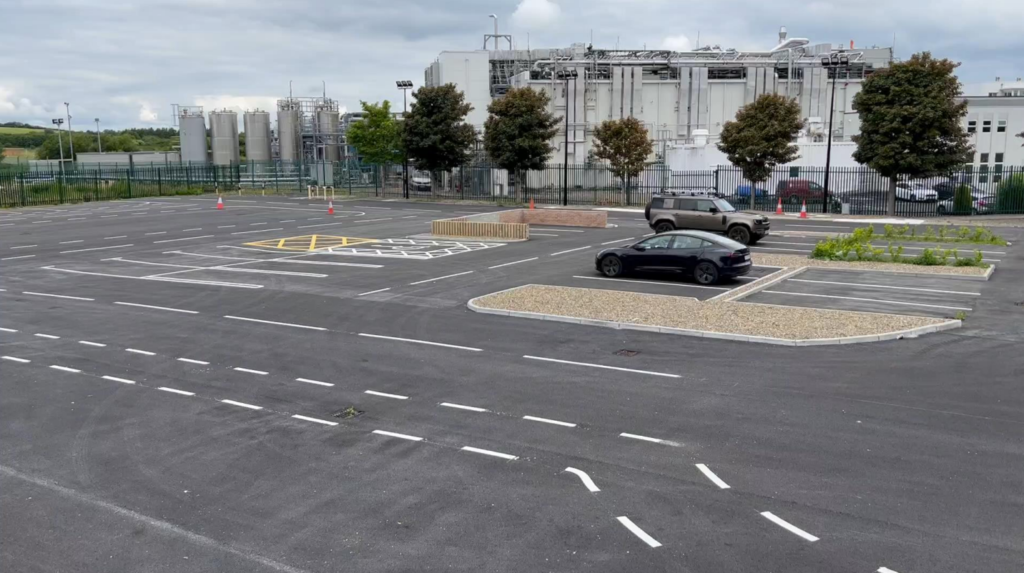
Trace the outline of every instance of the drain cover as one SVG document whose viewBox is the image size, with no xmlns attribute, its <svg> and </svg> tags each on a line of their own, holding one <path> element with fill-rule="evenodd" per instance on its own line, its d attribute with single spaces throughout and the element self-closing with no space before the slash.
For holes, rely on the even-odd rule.
<svg viewBox="0 0 1024 573">
<path fill-rule="evenodd" d="M 620 356 L 632 357 L 637 355 L 640 351 L 626 349 L 622 349 L 613 353 Z"/>
</svg>

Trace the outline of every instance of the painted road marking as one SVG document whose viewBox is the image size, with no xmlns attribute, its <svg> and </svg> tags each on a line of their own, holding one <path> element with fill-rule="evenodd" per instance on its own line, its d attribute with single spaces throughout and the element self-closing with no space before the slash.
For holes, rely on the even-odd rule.
<svg viewBox="0 0 1024 573">
<path fill-rule="evenodd" d="M 384 288 L 371 291 L 358 294 L 357 296 L 364 296 L 387 291 L 391 289 L 391 287 L 386 287 L 388 288 Z"/>
<path fill-rule="evenodd" d="M 329 387 L 333 387 L 334 385 L 333 383 L 329 383 L 310 379 L 302 378 L 296 378 L 295 380 L 300 382 Z"/>
<path fill-rule="evenodd" d="M 720 290 L 724 291 L 731 289 L 724 287 L 716 287 L 683 283 L 653 281 L 630 279 L 622 279 L 602 277 L 581 276 L 575 275 L 571 278 L 590 280 L 598 280 L 647 284 L 695 288 L 700 288 L 714 290 Z"/>
<path fill-rule="evenodd" d="M 67 241 L 62 241 L 58 243 L 60 244 L 72 244 L 81 243 L 85 241 L 83 240 L 71 240 Z"/>
<path fill-rule="evenodd" d="M 578 425 L 574 423 L 571 423 L 550 419 L 531 416 L 523 416 L 523 419 L 526 420 L 539 422 L 556 425 L 573 428 L 574 428 Z"/>
<path fill-rule="evenodd" d="M 439 404 L 440 406 L 470 411 L 475 412 L 488 412 L 488 410 L 483 408 L 476 407 L 463 405 L 452 403 L 443 402 Z"/>
<path fill-rule="evenodd" d="M 32 245 L 26 245 L 10 247 L 12 250 L 28 248 L 36 247 L 39 245 L 34 244 Z"/>
<path fill-rule="evenodd" d="M 208 365 L 211 363 L 204 361 L 181 357 L 180 357 L 176 360 L 188 363 L 202 365 Z"/>
<path fill-rule="evenodd" d="M 108 380 L 128 384 L 135 384 L 136 382 L 132 380 L 116 377 L 104 375 L 102 378 Z"/>
<path fill-rule="evenodd" d="M 535 257 L 527 259 L 496 265 L 487 268 L 492 269 L 513 265 L 521 263 L 533 261 L 538 259 L 540 257 Z"/>
<path fill-rule="evenodd" d="M 253 222 L 255 223 L 250 223 L 250 226 L 255 226 L 266 225 L 269 223 L 265 222 Z"/>
<path fill-rule="evenodd" d="M 866 302 L 929 308 L 934 308 L 946 310 L 954 310 L 971 311 L 972 309 L 968 307 L 956 307 L 899 301 L 895 301 L 854 297 L 806 293 L 797 293 L 785 291 L 779 291 L 765 290 L 764 293 L 797 296 L 828 298 Z"/>
<path fill-rule="evenodd" d="M 98 343 L 84 340 L 80 340 L 79 343 L 87 346 L 98 347 L 106 347 L 107 345 L 102 343 Z"/>
<path fill-rule="evenodd" d="M 37 296 L 65 299 L 87 301 L 94 301 L 95 299 L 83 297 L 79 297 L 73 296 L 42 293 L 27 291 L 23 291 L 22 294 Z"/>
<path fill-rule="evenodd" d="M 897 572 L 884 566 L 877 569 L 877 573 L 897 573 Z"/>
<path fill-rule="evenodd" d="M 284 228 L 273 228 L 271 229 L 262 229 L 246 231 L 236 232 L 230 233 L 233 235 L 246 234 L 264 232 L 269 232 L 280 231 Z"/>
<path fill-rule="evenodd" d="M 39 333 L 35 333 L 34 336 L 47 339 L 58 339 L 61 337 L 54 335 Z"/>
<path fill-rule="evenodd" d="M 224 403 L 236 406 L 253 410 L 262 410 L 263 408 L 259 406 L 249 404 L 226 399 L 222 399 L 221 402 Z"/>
<path fill-rule="evenodd" d="M 0 328 L 0 332 L 18 333 L 17 332 L 19 331 L 15 329 L 5 328 Z"/>
<path fill-rule="evenodd" d="M 104 240 L 108 240 L 117 239 L 127 238 L 127 235 L 120 235 L 122 236 L 118 236 L 104 237 Z"/>
<path fill-rule="evenodd" d="M 595 493 L 600 491 L 599 489 L 587 473 L 581 470 L 571 467 L 567 467 L 564 471 L 577 475 L 581 480 L 585 486 L 590 492 Z"/>
<path fill-rule="evenodd" d="M 817 541 L 819 538 L 814 536 L 776 516 L 770 512 L 762 512 L 761 515 L 781 527 L 811 542 Z"/>
<path fill-rule="evenodd" d="M 153 309 L 190 314 L 199 314 L 199 312 L 190 310 L 158 306 L 136 303 L 116 301 L 113 304 L 118 305 Z"/>
<path fill-rule="evenodd" d="M 313 326 L 296 324 L 250 318 L 227 315 L 223 317 L 229 319 L 253 322 L 282 326 L 321 331 L 326 331 L 326 328 Z"/>
<path fill-rule="evenodd" d="M 223 225 L 221 226 L 216 227 L 218 228 L 232 228 L 236 226 L 237 225 Z"/>
<path fill-rule="evenodd" d="M 58 254 L 66 254 L 82 252 L 102 250 L 131 247 L 135 245 L 132 244 L 126 244 L 122 245 L 117 245 L 101 247 L 97 247 L 81 249 L 62 251 Z"/>
<path fill-rule="evenodd" d="M 721 489 L 728 489 L 731 487 L 723 481 L 715 474 L 704 464 L 696 464 L 696 467 L 711 481 Z"/>
<path fill-rule="evenodd" d="M 877 288 L 899 290 L 904 290 L 926 292 L 945 294 L 953 294 L 973 296 L 979 296 L 982 294 L 977 292 L 957 291 L 953 291 L 934 289 L 911 287 L 905 287 L 874 284 L 854 283 L 830 281 L 803 279 L 787 279 L 792 282 L 799 282 L 821 284 L 827 284 L 847 286 L 857 286 L 871 288 Z"/>
<path fill-rule="evenodd" d="M 549 256 L 555 256 L 572 252 L 574 252 L 591 248 L 591 246 L 587 245 L 589 246 L 585 246 L 553 253 Z"/>
<path fill-rule="evenodd" d="M 309 228 L 313 228 L 327 226 L 339 225 L 343 224 L 347 224 L 347 222 L 344 223 L 340 222 L 332 223 L 317 224 L 297 226 L 296 228 L 300 229 Z"/>
<path fill-rule="evenodd" d="M 125 351 L 144 355 L 149 356 L 155 356 L 155 353 L 153 352 L 142 350 L 130 348 L 126 348 Z"/>
<path fill-rule="evenodd" d="M 639 440 L 668 445 L 676 446 L 680 445 L 677 442 L 656 438 L 628 433 L 620 433 L 620 437 L 624 437 Z"/>
<path fill-rule="evenodd" d="M 321 424 L 331 426 L 335 426 L 339 423 L 305 416 L 296 414 L 291 417 L 293 418 L 308 421 Z"/>
<path fill-rule="evenodd" d="M 680 375 L 658 372 L 640 370 L 589 363 L 585 363 L 528 355 L 524 355 L 523 358 L 542 361 L 566 364 L 570 365 L 592 367 L 611 370 L 635 373 L 657 376 L 675 378 L 680 378 Z"/>
<path fill-rule="evenodd" d="M 656 540 L 633 523 L 627 516 L 621 516 L 616 519 L 631 532 L 653 548 L 661 547 L 661 544 Z"/>
<path fill-rule="evenodd" d="M 488 450 L 467 446 L 465 446 L 460 449 L 464 451 L 486 455 L 500 458 L 511 461 L 516 460 L 519 458 L 517 456 L 506 454 L 499 452 Z"/>
<path fill-rule="evenodd" d="M 50 365 L 50 368 L 71 373 L 81 373 L 81 370 L 76 369 L 68 367 L 57 365 Z"/>
<path fill-rule="evenodd" d="M 422 441 L 424 438 L 420 437 L 403 434 L 380 430 L 373 430 L 372 433 L 375 434 L 397 438 L 402 439 L 413 441 Z"/>
<path fill-rule="evenodd" d="M 9 257 L 0 258 L 0 261 L 5 260 L 12 260 L 21 259 L 32 258 L 36 256 L 36 255 L 32 254 L 34 255 L 24 255 Z"/>
<path fill-rule="evenodd" d="M 636 238 L 634 237 L 628 237 L 626 238 L 605 242 L 600 244 L 602 245 L 606 245 L 615 243 L 619 243 L 625 241 L 633 240 Z"/>
<path fill-rule="evenodd" d="M 482 352 L 482 349 L 478 348 L 457 345 L 421 340 L 387 336 L 364 333 L 358 333 L 358 336 L 381 339 L 391 340 L 436 346 L 457 349 L 480 352 Z"/>
<path fill-rule="evenodd" d="M 543 228 L 537 227 L 530 230 L 534 229 L 542 231 L 570 232 L 571 233 L 582 233 L 586 231 L 581 230 L 573 230 L 561 228 Z"/>
<path fill-rule="evenodd" d="M 145 233 L 146 236 L 155 235 L 160 235 L 168 233 L 165 231 L 161 231 L 159 232 L 151 232 Z"/>
<path fill-rule="evenodd" d="M 268 375 L 269 373 L 265 371 L 261 371 L 239 367 L 234 367 L 233 370 L 241 372 L 249 373 L 259 375 Z"/>
<path fill-rule="evenodd" d="M 422 284 L 436 281 L 454 277 L 461 276 L 473 273 L 475 271 L 464 271 L 466 272 L 457 273 L 429 279 L 409 283 L 410 286 Z"/>
<path fill-rule="evenodd" d="M 20 363 L 29 363 L 32 361 L 30 360 L 17 357 L 9 356 L 2 356 L 1 358 L 4 360 L 12 361 Z"/>
<path fill-rule="evenodd" d="M 53 221 L 51 220 L 41 220 L 37 221 L 33 221 L 33 223 L 37 224 L 42 223 L 49 223 Z"/>
<path fill-rule="evenodd" d="M 540 233 L 532 232 L 531 230 L 530 235 L 533 236 L 545 236 L 556 237 L 560 236 L 560 235 L 549 233 Z"/>
<path fill-rule="evenodd" d="M 181 395 L 188 396 L 194 396 L 194 393 L 181 390 L 168 387 L 159 387 L 158 390 L 164 391 Z"/>
<path fill-rule="evenodd" d="M 154 244 L 158 244 L 165 243 L 174 242 L 191 240 L 209 238 L 214 237 L 214 235 L 206 235 L 202 236 L 195 236 L 173 239 L 168 239 L 156 241 L 153 241 Z"/>
<path fill-rule="evenodd" d="M 364 393 L 377 396 L 382 397 L 401 400 L 406 400 L 409 398 L 406 396 L 381 392 L 370 390 L 366 390 Z"/>
<path fill-rule="evenodd" d="M 199 231 L 203 228 L 191 228 L 189 229 L 185 229 L 181 231 L 183 232 Z"/>
</svg>

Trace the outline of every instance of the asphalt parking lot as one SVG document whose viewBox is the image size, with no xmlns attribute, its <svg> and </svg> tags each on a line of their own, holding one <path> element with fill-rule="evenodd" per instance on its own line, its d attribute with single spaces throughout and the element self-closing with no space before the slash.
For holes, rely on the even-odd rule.
<svg viewBox="0 0 1024 573">
<path fill-rule="evenodd" d="M 971 316 L 961 331 L 869 346 L 871 360 L 840 346 L 803 350 L 480 315 L 466 310 L 467 299 L 523 284 L 561 284 L 710 298 L 749 280 L 702 289 L 680 277 L 629 277 L 629 282 L 599 280 L 592 258 L 600 248 L 632 242 L 651 231 L 632 213 L 612 213 L 607 229 L 533 228 L 530 242 L 507 244 L 424 239 L 432 218 L 494 207 L 364 200 L 338 201 L 332 217 L 321 202 L 229 196 L 222 212 L 208 196 L 67 206 L 0 213 L 0 509 L 5 517 L 0 565 L 4 570 L 295 571 L 359 570 L 854 571 L 1017 570 L 1024 561 L 1019 439 L 1024 407 L 1018 380 L 1024 336 L 1011 313 L 1021 296 L 1019 254 L 1008 248 L 991 282 L 879 277 L 810 270 L 771 289 L 971 307 Z M 868 302 L 762 293 L 826 305 Z M 787 220 L 772 229 L 810 230 Z M 978 296 L 903 289 L 978 292 Z"/>
</svg>

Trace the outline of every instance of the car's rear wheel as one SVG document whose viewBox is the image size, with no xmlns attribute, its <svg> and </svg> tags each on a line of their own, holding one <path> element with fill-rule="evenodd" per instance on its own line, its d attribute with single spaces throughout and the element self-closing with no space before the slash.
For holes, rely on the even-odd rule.
<svg viewBox="0 0 1024 573">
<path fill-rule="evenodd" d="M 704 260 L 697 265 L 694 271 L 694 278 L 699 284 L 706 285 L 710 285 L 716 283 L 719 277 L 719 273 L 717 267 L 712 263 Z"/>
<path fill-rule="evenodd" d="M 601 270 L 604 275 L 612 278 L 620 276 L 623 271 L 623 267 L 620 257 L 613 255 L 609 255 L 601 260 Z"/>
<path fill-rule="evenodd" d="M 751 244 L 751 234 L 748 228 L 741 225 L 734 225 L 733 227 L 729 228 L 728 233 L 729 238 L 740 243 L 747 245 Z"/>
<path fill-rule="evenodd" d="M 942 214 L 946 213 L 946 206 L 941 204 L 937 206 L 936 211 L 937 213 Z"/>
<path fill-rule="evenodd" d="M 654 229 L 656 233 L 662 233 L 672 231 L 676 228 L 674 226 L 671 222 L 663 221 L 658 223 L 657 223 Z"/>
<path fill-rule="evenodd" d="M 790 196 L 788 200 L 791 204 L 796 205 L 800 204 L 801 200 L 799 196 L 794 194 Z"/>
</svg>

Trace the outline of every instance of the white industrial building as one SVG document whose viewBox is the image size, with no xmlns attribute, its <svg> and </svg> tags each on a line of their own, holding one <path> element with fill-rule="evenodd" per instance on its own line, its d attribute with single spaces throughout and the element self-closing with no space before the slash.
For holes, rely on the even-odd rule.
<svg viewBox="0 0 1024 573">
<path fill-rule="evenodd" d="M 968 113 L 964 120 L 975 151 L 972 168 L 980 182 L 987 182 L 991 176 L 992 182 L 998 182 L 1005 166 L 1024 166 L 1024 139 L 1015 136 L 1024 132 L 1024 82 L 1020 77 L 1014 82 L 1001 83 L 997 77 L 997 85 L 985 95 L 967 95 Z"/>
</svg>

